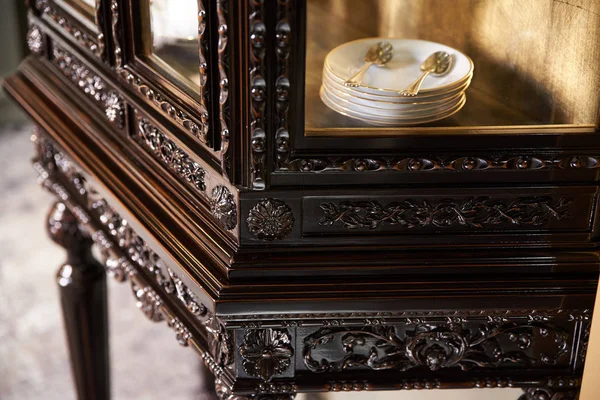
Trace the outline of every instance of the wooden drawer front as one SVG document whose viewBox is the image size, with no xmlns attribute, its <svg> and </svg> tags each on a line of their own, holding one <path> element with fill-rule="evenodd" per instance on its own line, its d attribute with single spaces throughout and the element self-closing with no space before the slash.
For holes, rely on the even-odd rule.
<svg viewBox="0 0 600 400">
<path fill-rule="evenodd" d="M 336 235 L 385 233 L 390 234 L 415 234 L 437 232 L 467 232 L 472 233 L 502 231 L 514 231 L 575 232 L 590 231 L 594 204 L 597 191 L 596 187 L 555 187 L 535 189 L 513 188 L 480 190 L 438 189 L 435 194 L 428 190 L 411 190 L 402 195 L 358 196 L 312 196 L 303 198 L 303 234 L 308 235 L 315 234 Z"/>
</svg>

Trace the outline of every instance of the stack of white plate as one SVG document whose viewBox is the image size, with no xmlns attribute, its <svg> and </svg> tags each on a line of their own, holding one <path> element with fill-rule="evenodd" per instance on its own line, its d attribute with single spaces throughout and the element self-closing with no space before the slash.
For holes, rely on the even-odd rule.
<svg viewBox="0 0 600 400">
<path fill-rule="evenodd" d="M 346 43 L 332 50 L 325 59 L 322 85 L 320 93 L 321 99 L 328 107 L 341 114 L 373 124 L 395 126 L 420 124 L 447 118 L 460 110 L 466 102 L 466 91 L 473 75 L 473 62 L 469 57 L 455 49 L 441 44 L 422 40 L 383 38 L 371 38 Z M 443 76 L 428 75 L 416 97 L 405 97 L 399 93 L 421 75 L 420 66 L 426 58 L 437 51 L 446 51 L 454 58 L 451 70 Z M 371 46 L 382 41 L 388 41 L 393 47 L 393 58 L 384 66 L 371 66 L 363 78 L 361 86 L 355 87 L 344 86 L 344 82 L 358 71 L 364 65 L 364 56 Z"/>
</svg>

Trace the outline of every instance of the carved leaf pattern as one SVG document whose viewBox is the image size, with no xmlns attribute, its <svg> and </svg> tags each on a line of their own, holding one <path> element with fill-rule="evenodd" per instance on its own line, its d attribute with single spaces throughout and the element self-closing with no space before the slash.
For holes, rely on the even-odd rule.
<svg viewBox="0 0 600 400">
<path fill-rule="evenodd" d="M 549 323 L 539 323 L 533 322 L 521 324 L 510 322 L 488 322 L 476 329 L 469 329 L 460 324 L 421 324 L 399 336 L 394 326 L 376 326 L 359 329 L 323 328 L 304 339 L 304 361 L 309 370 L 316 373 L 329 372 L 339 372 L 349 368 L 362 366 L 375 370 L 393 369 L 403 371 L 415 368 L 425 368 L 434 371 L 445 368 L 457 367 L 463 370 L 475 368 L 496 368 L 512 364 L 521 366 L 540 365 L 553 365 L 568 352 L 568 334 L 561 329 Z M 546 336 L 552 335 L 556 348 L 555 354 L 551 355 L 542 353 L 535 357 L 527 351 L 530 347 L 533 335 Z M 516 344 L 508 350 L 507 341 Z"/>
<path fill-rule="evenodd" d="M 244 341 L 239 350 L 239 352 L 243 359 L 243 365 L 244 369 L 250 376 L 259 377 L 266 381 L 270 381 L 273 376 L 283 373 L 290 365 L 293 354 L 293 348 L 291 344 L 291 338 L 286 330 L 266 329 L 260 329 L 256 330 L 250 330 L 245 336 Z"/>
<path fill-rule="evenodd" d="M 339 221 L 347 229 L 365 228 L 376 229 L 385 224 L 394 225 L 409 229 L 433 226 L 439 228 L 462 226 L 479 229 L 487 225 L 510 224 L 516 226 L 539 226 L 554 220 L 558 221 L 570 218 L 568 210 L 572 200 L 566 198 L 554 199 L 550 197 L 520 197 L 508 202 L 487 197 L 468 197 L 463 200 L 445 199 L 436 202 L 409 199 L 384 205 L 377 201 L 354 202 L 346 201 L 338 204 L 331 202 L 322 203 L 320 207 L 326 215 L 318 222 L 324 226 L 332 226 Z"/>
</svg>

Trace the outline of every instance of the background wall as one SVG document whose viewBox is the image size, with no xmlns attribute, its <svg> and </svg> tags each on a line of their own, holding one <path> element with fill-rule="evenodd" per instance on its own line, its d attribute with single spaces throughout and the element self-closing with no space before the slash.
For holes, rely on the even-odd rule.
<svg viewBox="0 0 600 400">
<path fill-rule="evenodd" d="M 9 74 L 15 70 L 21 60 L 26 54 L 27 50 L 24 38 L 26 33 L 26 17 L 24 1 L 20 0 L 2 0 L 2 5 L 0 15 L 0 81 Z M 3 90 L 0 89 L 0 123 L 15 122 L 22 122 L 26 121 L 24 114 L 12 103 Z"/>
</svg>

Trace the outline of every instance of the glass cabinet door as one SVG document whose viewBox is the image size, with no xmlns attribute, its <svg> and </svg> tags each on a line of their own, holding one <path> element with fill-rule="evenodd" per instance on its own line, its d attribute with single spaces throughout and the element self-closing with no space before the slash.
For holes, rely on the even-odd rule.
<svg viewBox="0 0 600 400">
<path fill-rule="evenodd" d="M 306 0 L 306 60 L 305 121 L 307 134 L 332 129 L 387 127 L 462 127 L 467 128 L 483 126 L 546 126 L 555 124 L 595 126 L 599 122 L 600 86 L 600 1 L 596 0 L 569 3 L 546 0 Z M 412 99 L 400 96 L 401 90 L 420 75 L 427 56 L 439 50 L 450 52 L 455 62 L 447 76 L 428 75 L 423 82 L 424 91 Z M 393 57 L 383 66 L 371 65 L 357 88 L 347 87 L 344 82 L 364 65 L 366 54 L 371 46 L 383 41 L 393 44 Z M 472 63 L 469 77 L 468 61 Z M 370 41 L 360 42 L 367 38 L 375 38 Z"/>
<path fill-rule="evenodd" d="M 146 53 L 152 57 L 153 61 L 159 64 L 161 68 L 188 84 L 196 88 L 201 85 L 199 50 L 199 30 L 198 5 L 197 0 L 146 0 L 146 8 L 149 12 L 150 29 L 146 32 L 151 39 L 147 45 Z"/>
</svg>

